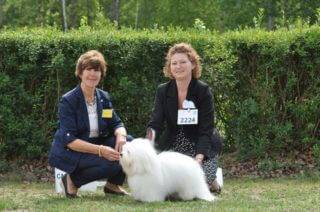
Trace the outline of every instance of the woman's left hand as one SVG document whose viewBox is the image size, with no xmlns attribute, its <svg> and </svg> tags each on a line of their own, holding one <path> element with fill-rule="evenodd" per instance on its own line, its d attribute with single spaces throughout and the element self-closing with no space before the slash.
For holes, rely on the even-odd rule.
<svg viewBox="0 0 320 212">
<path fill-rule="evenodd" d="M 202 154 L 197 154 L 195 157 L 195 159 L 201 166 L 204 158 L 204 155 Z"/>
<path fill-rule="evenodd" d="M 121 153 L 122 149 L 122 146 L 126 143 L 126 139 L 127 140 L 125 135 L 118 134 L 116 137 L 116 139 L 115 150 L 120 153 Z"/>
</svg>

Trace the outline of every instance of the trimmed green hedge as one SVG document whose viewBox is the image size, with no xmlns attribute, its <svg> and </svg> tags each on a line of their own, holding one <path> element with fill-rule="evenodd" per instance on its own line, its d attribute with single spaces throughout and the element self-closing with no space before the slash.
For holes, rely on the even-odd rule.
<svg viewBox="0 0 320 212">
<path fill-rule="evenodd" d="M 167 79 L 163 78 L 162 70 L 165 55 L 169 47 L 176 42 L 190 42 L 203 58 L 203 80 L 210 84 L 213 89 L 216 106 L 216 121 L 225 138 L 225 151 L 233 151 L 239 149 L 241 158 L 262 158 L 287 152 L 296 149 L 313 148 L 319 152 L 320 104 L 320 44 L 320 27 L 288 31 L 267 32 L 260 30 L 250 30 L 239 32 L 231 32 L 221 35 L 210 32 L 172 30 L 168 32 L 154 31 L 141 31 L 137 32 L 130 30 L 110 31 L 106 30 L 92 31 L 88 28 L 77 31 L 63 33 L 53 29 L 42 29 L 11 31 L 3 31 L 0 36 L 0 154 L 7 158 L 21 156 L 28 158 L 40 157 L 47 154 L 57 122 L 57 104 L 61 95 L 76 85 L 78 80 L 74 77 L 75 62 L 82 53 L 90 49 L 97 49 L 104 54 L 108 63 L 108 73 L 101 86 L 111 93 L 117 111 L 125 123 L 129 132 L 135 136 L 143 136 L 153 103 L 156 86 Z"/>
<path fill-rule="evenodd" d="M 212 73 L 212 83 L 216 89 L 217 100 L 223 104 L 218 108 L 224 112 L 223 118 L 227 140 L 233 148 L 240 150 L 240 156 L 244 159 L 256 157 L 263 158 L 280 155 L 287 155 L 293 150 L 303 151 L 312 147 L 315 158 L 320 158 L 319 150 L 320 144 L 320 27 L 314 27 L 303 29 L 298 29 L 291 31 L 280 30 L 275 32 L 267 32 L 259 30 L 251 30 L 229 33 L 224 35 L 224 47 L 229 53 L 225 56 L 221 53 L 209 53 L 216 50 L 209 50 L 208 54 L 210 59 L 206 64 Z"/>
</svg>

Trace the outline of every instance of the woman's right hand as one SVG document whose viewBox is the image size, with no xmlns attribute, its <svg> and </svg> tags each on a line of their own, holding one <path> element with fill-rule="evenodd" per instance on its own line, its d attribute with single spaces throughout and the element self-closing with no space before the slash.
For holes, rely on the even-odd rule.
<svg viewBox="0 0 320 212">
<path fill-rule="evenodd" d="M 120 158 L 120 153 L 118 152 L 112 148 L 107 146 L 101 146 L 98 148 L 102 148 L 100 150 L 101 152 L 101 156 L 108 160 L 113 161 L 118 161 Z"/>
</svg>

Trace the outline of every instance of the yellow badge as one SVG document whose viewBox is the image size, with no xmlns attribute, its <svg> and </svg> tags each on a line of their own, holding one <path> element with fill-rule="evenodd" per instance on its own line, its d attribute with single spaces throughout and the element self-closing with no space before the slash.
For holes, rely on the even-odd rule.
<svg viewBox="0 0 320 212">
<path fill-rule="evenodd" d="M 102 114 L 102 118 L 112 118 L 112 115 L 113 109 L 103 109 Z"/>
</svg>

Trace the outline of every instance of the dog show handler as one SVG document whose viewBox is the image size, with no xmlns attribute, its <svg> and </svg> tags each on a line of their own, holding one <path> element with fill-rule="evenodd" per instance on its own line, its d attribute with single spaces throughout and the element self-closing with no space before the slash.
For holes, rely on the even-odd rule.
<svg viewBox="0 0 320 212">
<path fill-rule="evenodd" d="M 107 92 L 97 88 L 106 73 L 107 67 L 106 61 L 101 53 L 95 50 L 91 50 L 81 55 L 77 62 L 75 74 L 79 80 L 79 84 L 73 89 L 63 95 L 59 103 L 58 112 L 59 122 L 57 130 L 54 137 L 49 155 L 49 164 L 67 173 L 62 178 L 63 190 L 67 198 L 72 198 L 77 197 L 77 190 L 83 185 L 101 179 L 108 179 L 104 188 L 104 192 L 113 194 L 126 195 L 127 193 L 121 186 L 125 179 L 125 175 L 119 163 L 121 149 L 128 139 L 132 139 L 127 133 L 123 123 L 114 110 L 110 96 Z"/>
<path fill-rule="evenodd" d="M 212 92 L 209 86 L 205 83 L 199 80 L 201 73 L 200 57 L 190 44 L 183 43 L 179 43 L 170 48 L 167 54 L 165 65 L 163 69 L 164 75 L 171 80 L 158 86 L 155 97 L 155 102 L 148 127 L 155 131 L 155 141 L 161 151 L 170 150 L 182 153 L 193 157 L 201 164 L 206 176 L 207 182 L 212 192 L 220 193 L 221 188 L 216 179 L 217 163 L 217 155 L 221 152 L 222 140 L 214 125 L 214 108 Z"/>
</svg>

